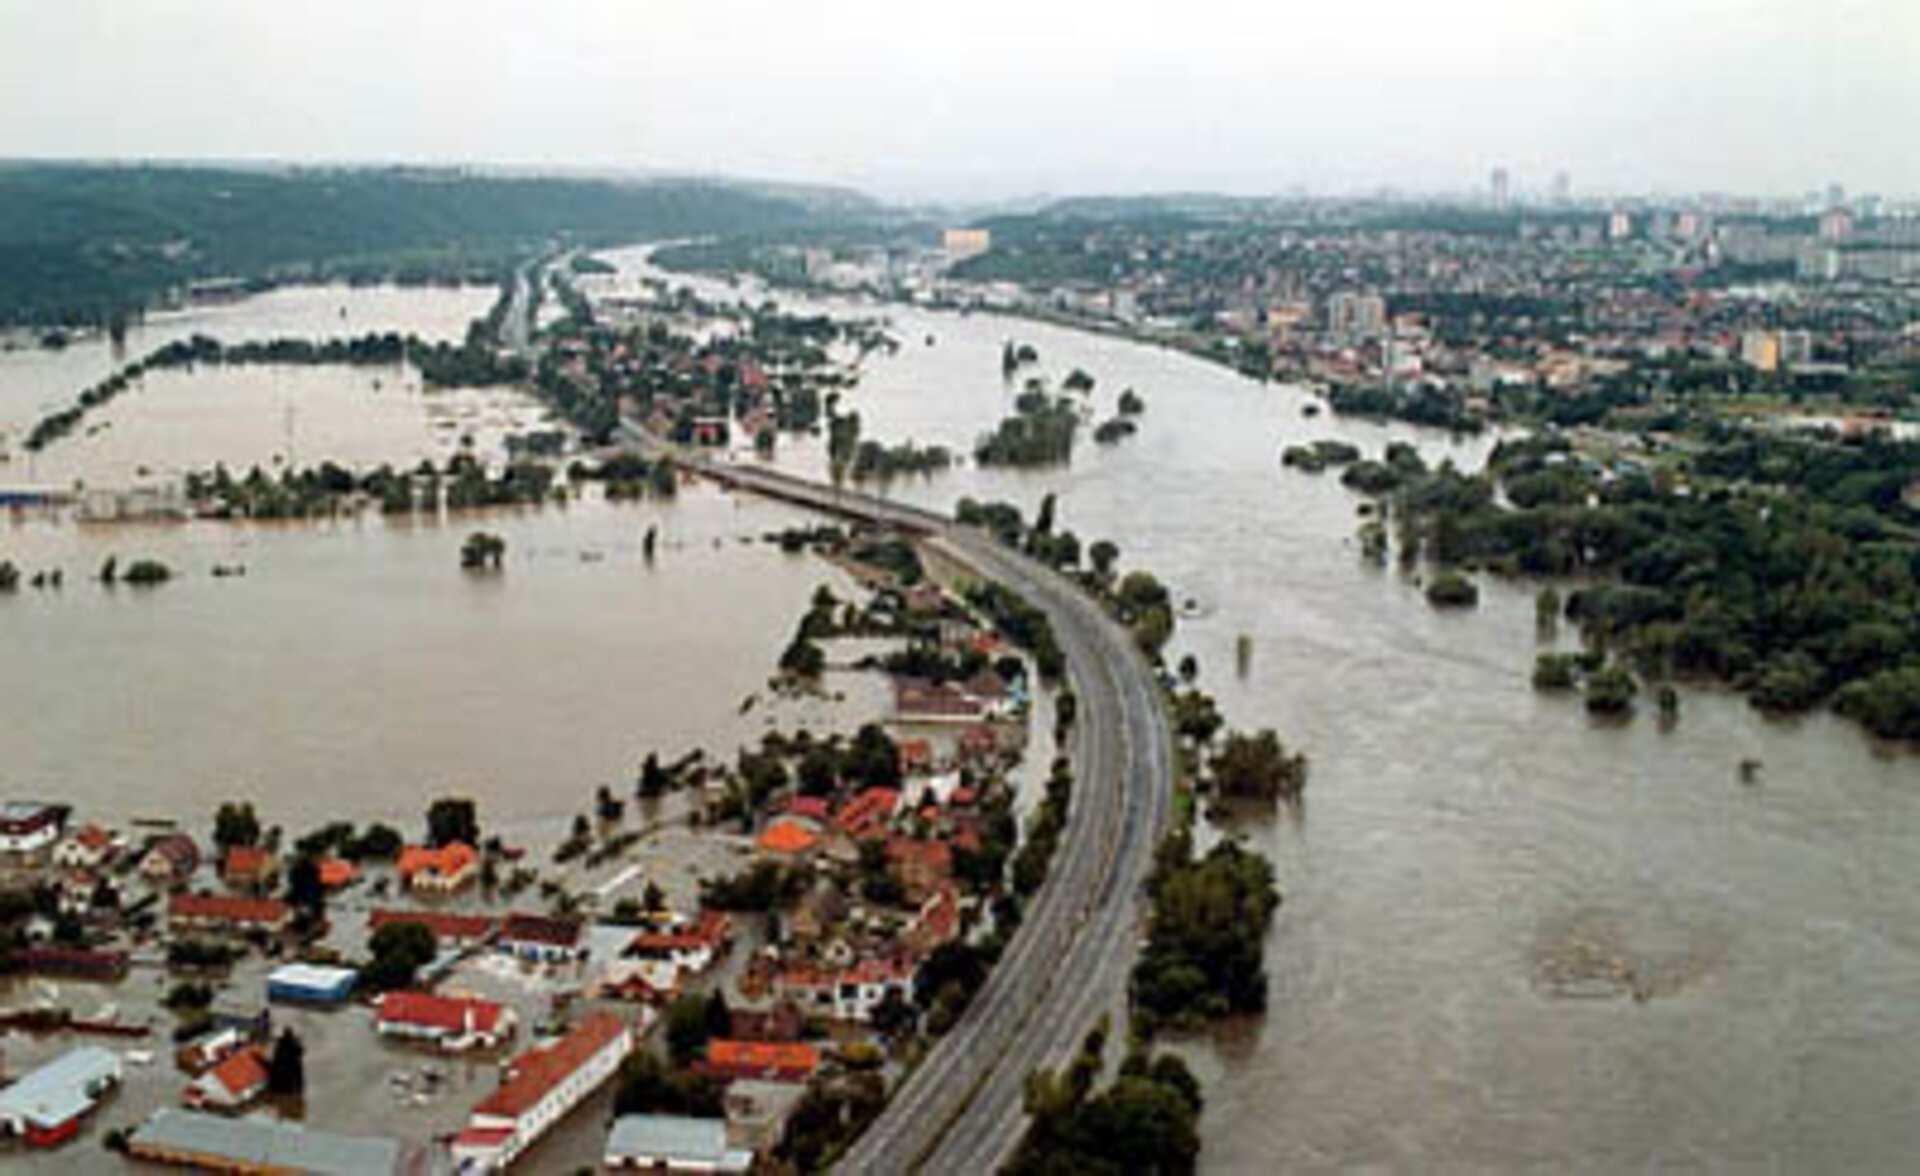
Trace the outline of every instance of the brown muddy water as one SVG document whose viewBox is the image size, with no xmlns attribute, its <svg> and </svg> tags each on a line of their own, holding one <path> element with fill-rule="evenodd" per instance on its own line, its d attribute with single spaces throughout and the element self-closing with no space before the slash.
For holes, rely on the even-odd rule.
<svg viewBox="0 0 1920 1176">
<path fill-rule="evenodd" d="M 867 436 L 968 448 L 1011 404 L 998 367 L 1004 340 L 1033 342 L 1055 383 L 1077 365 L 1098 379 L 1091 399 L 1101 420 L 1128 386 L 1148 403 L 1138 436 L 1105 450 L 1082 438 L 1071 469 L 1044 473 L 965 470 L 893 486 L 899 497 L 945 507 L 962 494 L 1035 503 L 1057 491 L 1061 522 L 1087 539 L 1105 536 L 1195 604 L 1170 653 L 1193 652 L 1232 723 L 1275 727 L 1313 758 L 1305 812 L 1244 831 L 1273 858 L 1287 896 L 1268 943 L 1272 1007 L 1266 1018 L 1192 1045 L 1207 1087 L 1202 1168 L 1208 1171 L 1642 1170 L 1906 1171 L 1920 1156 L 1920 870 L 1920 762 L 1829 716 L 1769 723 L 1736 698 L 1688 690 L 1677 727 L 1663 731 L 1649 712 L 1624 727 L 1595 725 L 1574 701 L 1536 696 L 1528 682 L 1536 642 L 1531 586 L 1484 582 L 1482 606 L 1466 615 L 1430 611 L 1412 580 L 1362 564 L 1353 536 L 1357 500 L 1335 480 L 1280 469 L 1284 444 L 1338 436 L 1376 454 L 1392 438 L 1471 466 L 1487 447 L 1408 428 L 1302 417 L 1306 396 L 1164 350 L 1010 319 L 828 301 L 831 310 L 892 317 L 902 351 L 874 361 L 848 404 L 861 411 Z M 817 447 L 786 448 L 781 461 L 820 470 Z M 1235 643 L 1244 634 L 1254 647 L 1246 676 L 1235 675 Z M 1744 758 L 1765 765 L 1753 785 L 1738 778 Z"/>
</svg>

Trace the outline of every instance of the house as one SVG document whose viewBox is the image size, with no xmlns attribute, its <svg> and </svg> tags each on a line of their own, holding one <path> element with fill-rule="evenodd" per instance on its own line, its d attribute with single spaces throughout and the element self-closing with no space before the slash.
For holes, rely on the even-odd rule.
<svg viewBox="0 0 1920 1176">
<path fill-rule="evenodd" d="M 368 921 L 369 934 L 391 923 L 416 923 L 426 926 L 434 935 L 436 942 L 441 948 L 473 946 L 489 940 L 499 931 L 499 921 L 490 917 L 460 915 L 429 911 L 418 911 L 380 908 L 371 912 Z"/>
<path fill-rule="evenodd" d="M 918 776 L 904 780 L 902 789 L 906 805 L 916 809 L 931 804 L 945 806 L 952 802 L 954 796 L 963 786 L 963 777 L 957 770 L 943 773 Z"/>
<path fill-rule="evenodd" d="M 54 852 L 54 864 L 64 870 L 93 872 L 105 868 L 116 859 L 121 849 L 120 840 L 110 831 L 96 824 L 87 824 L 59 843 Z"/>
<path fill-rule="evenodd" d="M 523 960 L 542 963 L 562 963 L 584 958 L 583 924 L 575 919 L 517 914 L 510 914 L 504 920 L 496 943 L 500 950 Z"/>
<path fill-rule="evenodd" d="M 947 842 L 894 836 L 887 841 L 885 851 L 889 870 L 913 901 L 921 901 L 953 876 L 953 849 Z"/>
<path fill-rule="evenodd" d="M 801 1040 L 806 1028 L 805 1015 L 799 1006 L 790 1000 L 777 1000 L 758 1006 L 735 1004 L 729 1008 L 728 1036 L 735 1040 L 789 1042 Z"/>
<path fill-rule="evenodd" d="M 744 1041 L 713 1039 L 708 1044 L 705 1057 L 694 1064 L 694 1071 L 722 1081 L 752 1080 L 803 1083 L 809 1080 L 818 1069 L 819 1055 L 816 1047 L 803 1043 Z"/>
<path fill-rule="evenodd" d="M 61 838 L 71 809 L 65 805 L 16 801 L 0 805 L 0 853 L 26 855 L 48 850 Z"/>
<path fill-rule="evenodd" d="M 798 942 L 809 943 L 822 939 L 847 918 L 849 907 L 844 891 L 830 876 L 821 874 L 801 898 L 789 921 L 789 934 Z"/>
<path fill-rule="evenodd" d="M 835 817 L 834 824 L 842 833 L 856 841 L 876 840 L 885 836 L 887 827 L 899 809 L 901 798 L 900 790 L 882 787 L 872 787 L 861 792 L 846 804 Z"/>
<path fill-rule="evenodd" d="M 1018 699 L 1014 691 L 996 671 L 989 669 L 976 674 L 958 687 L 962 696 L 978 704 L 987 718 L 1002 719 L 1010 717 L 1016 712 Z"/>
<path fill-rule="evenodd" d="M 383 1036 L 421 1041 L 451 1052 L 493 1048 L 512 1036 L 515 1022 L 513 1011 L 493 1002 L 476 998 L 446 997 L 420 992 L 387 992 L 376 1001 L 375 1030 Z"/>
<path fill-rule="evenodd" d="M 909 613 L 916 616 L 936 616 L 944 610 L 946 602 L 945 592 L 937 585 L 927 580 L 906 589 L 904 595 L 904 601 Z"/>
<path fill-rule="evenodd" d="M 359 975 L 354 969 L 299 963 L 293 963 L 274 969 L 267 978 L 267 994 L 270 1001 L 314 1005 L 335 1005 L 344 1003 L 352 994 Z"/>
<path fill-rule="evenodd" d="M 603 1162 L 608 1170 L 639 1169 L 656 1173 L 699 1173 L 744 1174 L 750 1170 L 754 1157 L 751 1151 L 729 1148 L 727 1119 L 721 1118 L 699 1118 L 671 1115 L 635 1115 L 618 1116 L 608 1137 Z"/>
<path fill-rule="evenodd" d="M 849 1023 L 866 1023 L 890 992 L 911 1000 L 914 970 L 903 963 L 877 960 L 861 960 L 841 970 L 824 971 L 808 968 L 791 969 L 775 977 L 774 990 L 781 996 L 796 1003 L 807 1013 Z"/>
<path fill-rule="evenodd" d="M 340 1135 L 265 1118 L 233 1118 L 164 1108 L 142 1123 L 128 1138 L 128 1152 L 134 1158 L 158 1164 L 229 1173 L 307 1173 L 316 1176 L 397 1176 L 422 1170 L 419 1155 L 411 1155 L 395 1140 Z"/>
<path fill-rule="evenodd" d="M 819 846 L 820 837 L 798 820 L 780 819 L 773 822 L 756 840 L 756 847 L 764 854 L 776 858 L 796 859 L 808 856 Z"/>
<path fill-rule="evenodd" d="M 837 976 L 833 994 L 833 1016 L 840 1021 L 866 1023 L 890 995 L 904 1001 L 912 1001 L 915 970 L 904 963 L 887 960 L 863 960 Z"/>
<path fill-rule="evenodd" d="M 663 991 L 678 988 L 682 973 L 697 975 L 707 970 L 725 951 L 731 939 L 731 922 L 722 912 L 705 910 L 697 920 L 670 930 L 646 931 L 635 935 L 608 966 L 608 981 L 617 986 L 637 977 L 653 990 Z"/>
<path fill-rule="evenodd" d="M 454 1162 L 482 1172 L 503 1170 L 616 1073 L 636 1045 L 633 1026 L 613 1014 L 602 1012 L 588 1017 L 551 1045 L 527 1051 L 514 1060 L 497 1090 L 474 1107 L 466 1126 L 455 1139 L 452 1147 Z"/>
<path fill-rule="evenodd" d="M 196 894 L 173 894 L 168 901 L 168 928 L 175 933 L 229 933 L 250 931 L 283 932 L 291 921 L 292 911 L 286 902 L 274 899 Z"/>
<path fill-rule="evenodd" d="M 895 716 L 899 722 L 922 724 L 973 723 L 988 717 L 988 708 L 983 702 L 950 685 L 905 677 L 894 680 Z"/>
<path fill-rule="evenodd" d="M 789 798 L 784 807 L 784 812 L 788 816 L 823 826 L 830 820 L 831 814 L 830 804 L 825 797 L 798 795 Z"/>
<path fill-rule="evenodd" d="M 61 914 L 83 919 L 94 911 L 96 898 L 101 896 L 102 887 L 113 896 L 103 905 L 110 908 L 118 902 L 117 892 L 111 883 L 91 871 L 69 871 L 61 874 L 54 884 L 57 905 Z"/>
<path fill-rule="evenodd" d="M 142 876 L 158 886 L 178 886 L 187 884 L 200 867 L 200 855 L 194 840 L 187 833 L 173 833 L 165 836 L 152 843 L 138 865 Z"/>
<path fill-rule="evenodd" d="M 351 862 L 335 858 L 323 858 L 317 864 L 321 885 L 325 890 L 332 891 L 341 889 L 351 884 L 358 876 L 358 867 Z"/>
<path fill-rule="evenodd" d="M 806 1086 L 791 1083 L 737 1080 L 728 1084 L 724 1097 L 724 1105 L 731 1137 L 747 1148 L 770 1149 L 777 1144 L 787 1120 L 806 1094 Z"/>
<path fill-rule="evenodd" d="M 931 740 L 922 738 L 902 739 L 896 745 L 901 776 L 906 778 L 930 772 L 935 765 L 935 750 Z"/>
<path fill-rule="evenodd" d="M 958 938 L 960 927 L 960 897 L 956 888 L 950 882 L 939 884 L 923 903 L 905 932 L 906 939 L 913 950 L 923 956 L 929 954 L 935 949 Z"/>
<path fill-rule="evenodd" d="M 266 1094 L 269 1080 L 268 1061 L 265 1050 L 258 1045 L 248 1045 L 237 1049 L 193 1080 L 186 1089 L 184 1101 L 190 1108 L 228 1112 L 242 1110 Z"/>
<path fill-rule="evenodd" d="M 205 1031 L 175 1051 L 176 1068 L 187 1074 L 196 1076 L 205 1072 L 235 1052 L 255 1045 L 264 1046 L 270 1041 L 272 1025 L 268 1011 L 264 1008 L 256 1014 L 245 1015 L 228 1012 L 214 1012 Z"/>
<path fill-rule="evenodd" d="M 278 872 L 278 864 L 273 854 L 265 848 L 254 846 L 234 846 L 228 850 L 221 870 L 223 880 L 230 888 L 251 893 L 261 893 L 270 888 Z"/>
<path fill-rule="evenodd" d="M 128 953 L 118 951 L 99 951 L 47 945 L 16 948 L 10 956 L 11 968 L 26 975 L 59 977 L 71 979 L 116 982 L 125 978 L 130 965 Z"/>
<path fill-rule="evenodd" d="M 81 1122 L 122 1079 L 120 1055 L 98 1046 L 82 1046 L 25 1075 L 0 1092 L 0 1133 L 22 1138 L 32 1147 L 55 1147 L 78 1133 Z"/>
<path fill-rule="evenodd" d="M 411 846 L 404 848 L 397 863 L 401 877 L 409 889 L 425 893 L 450 894 L 463 888 L 477 877 L 480 863 L 478 852 L 465 843 L 454 842 L 442 847 Z"/>
</svg>

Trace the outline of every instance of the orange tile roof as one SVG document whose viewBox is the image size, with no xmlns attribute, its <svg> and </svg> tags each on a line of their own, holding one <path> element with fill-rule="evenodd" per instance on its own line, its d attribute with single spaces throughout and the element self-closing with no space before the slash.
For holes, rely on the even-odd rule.
<svg viewBox="0 0 1920 1176">
<path fill-rule="evenodd" d="M 410 880 L 422 872 L 452 877 L 476 864 L 478 855 L 472 847 L 458 842 L 439 848 L 411 846 L 404 849 L 399 860 L 399 870 L 402 878 Z"/>
<path fill-rule="evenodd" d="M 788 854 L 801 853 L 814 847 L 819 839 L 815 834 L 795 821 L 782 820 L 776 822 L 761 834 L 757 842 L 760 849 L 769 852 Z"/>
<path fill-rule="evenodd" d="M 815 1047 L 804 1043 L 746 1041 L 715 1039 L 708 1043 L 707 1060 L 713 1067 L 754 1071 L 812 1072 L 818 1066 L 819 1056 Z"/>
<path fill-rule="evenodd" d="M 358 869 L 353 863 L 340 859 L 328 858 L 321 861 L 318 866 L 321 884 L 327 888 L 335 888 L 346 885 L 357 877 Z"/>
</svg>

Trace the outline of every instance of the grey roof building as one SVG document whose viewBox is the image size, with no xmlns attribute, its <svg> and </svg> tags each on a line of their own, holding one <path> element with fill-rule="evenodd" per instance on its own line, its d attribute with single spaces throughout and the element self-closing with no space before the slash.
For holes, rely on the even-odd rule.
<svg viewBox="0 0 1920 1176">
<path fill-rule="evenodd" d="M 50 1144 L 72 1133 L 82 1119 L 121 1078 L 121 1063 L 117 1053 L 95 1046 L 82 1046 L 29 1073 L 0 1093 L 0 1131 L 26 1136 L 34 1142 Z"/>
<path fill-rule="evenodd" d="M 220 1171 L 264 1171 L 314 1174 L 318 1176 L 398 1176 L 413 1169 L 407 1151 L 395 1140 L 342 1135 L 264 1119 L 236 1119 L 163 1108 L 141 1125 L 129 1140 L 129 1151 L 137 1158 Z"/>
<path fill-rule="evenodd" d="M 667 1115 L 625 1115 L 616 1120 L 608 1140 L 604 1160 L 608 1169 L 634 1168 L 668 1172 L 746 1174 L 752 1164 L 753 1152 L 728 1147 L 726 1120 Z"/>
</svg>

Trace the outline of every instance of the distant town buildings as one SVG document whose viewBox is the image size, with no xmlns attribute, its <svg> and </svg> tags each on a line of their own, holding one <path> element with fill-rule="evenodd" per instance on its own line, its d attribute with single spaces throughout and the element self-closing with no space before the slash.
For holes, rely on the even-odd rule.
<svg viewBox="0 0 1920 1176">
<path fill-rule="evenodd" d="M 992 247 L 992 235 L 990 230 L 982 228 L 949 228 L 942 234 L 942 249 L 950 261 L 957 263 L 989 252 Z"/>
<path fill-rule="evenodd" d="M 1333 294 L 1327 303 L 1326 322 L 1328 333 L 1335 338 L 1351 342 L 1360 342 L 1377 338 L 1383 333 L 1386 321 L 1386 308 L 1384 299 L 1379 294 L 1344 291 Z"/>
</svg>

